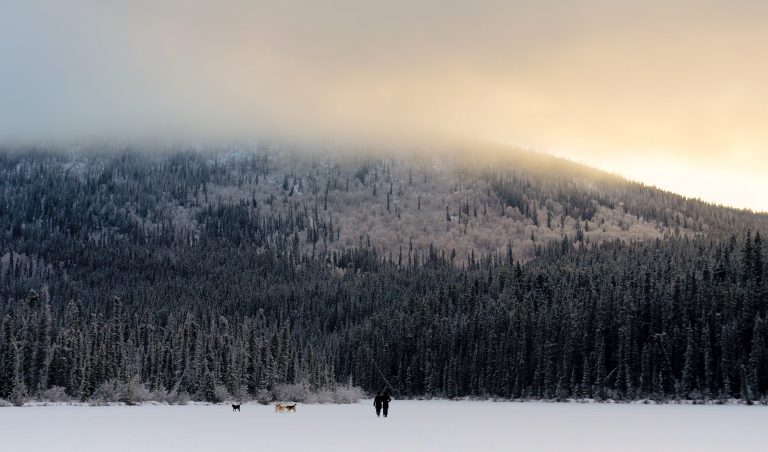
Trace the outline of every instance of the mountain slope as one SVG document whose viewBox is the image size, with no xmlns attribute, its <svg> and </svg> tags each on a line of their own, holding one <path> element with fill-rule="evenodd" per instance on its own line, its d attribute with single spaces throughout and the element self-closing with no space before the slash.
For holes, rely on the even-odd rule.
<svg viewBox="0 0 768 452">
<path fill-rule="evenodd" d="M 677 235 L 714 234 L 721 236 L 766 228 L 768 216 L 710 205 L 635 183 L 559 159 L 518 150 L 503 157 L 486 157 L 492 163 L 474 164 L 448 155 L 414 159 L 329 158 L 292 152 L 236 150 L 212 154 L 187 152 L 145 158 L 133 152 L 114 155 L 5 155 L 0 163 L 6 204 L 24 204 L 23 210 L 0 212 L 15 239 L 47 219 L 59 233 L 78 234 L 91 239 L 145 235 L 159 231 L 190 242 L 227 221 L 225 235 L 238 235 L 258 245 L 297 237 L 300 250 L 313 249 L 319 253 L 367 244 L 387 253 L 399 253 L 403 248 L 425 250 L 431 245 L 456 254 L 461 259 L 472 253 L 484 255 L 505 253 L 510 245 L 516 258 L 532 258 L 537 243 L 568 238 L 591 244 L 614 240 L 649 240 Z M 38 234 L 48 235 L 53 230 L 38 230 Z"/>
<path fill-rule="evenodd" d="M 281 396 L 289 384 L 316 390 L 351 380 L 370 391 L 386 386 L 400 395 L 492 395 L 508 397 L 730 398 L 761 399 L 768 390 L 768 280 L 763 243 L 767 216 L 706 204 L 634 183 L 566 161 L 521 151 L 503 156 L 483 154 L 479 164 L 452 156 L 368 158 L 238 149 L 222 152 L 120 153 L 0 153 L 0 264 L 0 398 L 44 397 L 54 385 L 81 399 L 131 398 L 140 393 L 156 398 L 219 400 L 228 393 L 239 398 Z"/>
</svg>

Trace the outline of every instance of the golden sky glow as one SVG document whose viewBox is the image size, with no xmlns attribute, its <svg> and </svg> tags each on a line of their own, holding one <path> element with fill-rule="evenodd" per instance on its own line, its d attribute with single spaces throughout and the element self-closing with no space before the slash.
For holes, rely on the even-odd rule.
<svg viewBox="0 0 768 452">
<path fill-rule="evenodd" d="M 768 5 L 757 1 L 513 1 L 419 1 L 285 0 L 281 2 L 168 0 L 122 2 L 52 1 L 19 2 L 6 8 L 0 21 L 0 140 L 62 140 L 159 135 L 194 135 L 204 137 L 280 135 L 387 145 L 410 143 L 462 143 L 480 140 L 508 143 L 564 156 L 690 196 L 735 206 L 768 211 L 768 64 Z"/>
</svg>

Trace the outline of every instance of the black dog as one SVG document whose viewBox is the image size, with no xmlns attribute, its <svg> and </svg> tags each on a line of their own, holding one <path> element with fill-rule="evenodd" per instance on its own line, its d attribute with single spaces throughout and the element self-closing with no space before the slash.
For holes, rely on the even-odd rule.
<svg viewBox="0 0 768 452">
<path fill-rule="evenodd" d="M 240 404 L 232 404 L 233 413 L 235 411 L 240 412 Z"/>
</svg>

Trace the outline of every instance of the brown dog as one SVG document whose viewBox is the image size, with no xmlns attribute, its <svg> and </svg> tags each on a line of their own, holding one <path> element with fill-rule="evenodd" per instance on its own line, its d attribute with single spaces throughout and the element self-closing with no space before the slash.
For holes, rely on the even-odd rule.
<svg viewBox="0 0 768 452">
<path fill-rule="evenodd" d="M 285 412 L 286 407 L 285 405 L 281 403 L 277 403 L 276 405 L 275 403 L 275 412 L 277 413 L 281 413 Z"/>
</svg>

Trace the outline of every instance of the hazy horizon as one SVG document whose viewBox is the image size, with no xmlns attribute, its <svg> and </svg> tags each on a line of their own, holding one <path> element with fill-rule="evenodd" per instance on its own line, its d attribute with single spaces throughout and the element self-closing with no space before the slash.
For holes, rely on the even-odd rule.
<svg viewBox="0 0 768 452">
<path fill-rule="evenodd" d="M 768 5 L 753 0 L 621 3 L 603 1 L 481 2 L 442 1 L 363 3 L 344 0 L 271 2 L 230 0 L 219 2 L 167 0 L 109 4 L 87 0 L 65 2 L 44 1 L 9 4 L 0 20 L 0 143 L 60 143 L 157 139 L 240 140 L 268 137 L 390 148 L 442 146 L 471 149 L 467 143 L 488 142 L 523 147 L 563 157 L 686 196 L 735 207 L 768 212 L 768 177 L 768 111 L 767 64 L 768 34 L 764 29 Z"/>
</svg>

